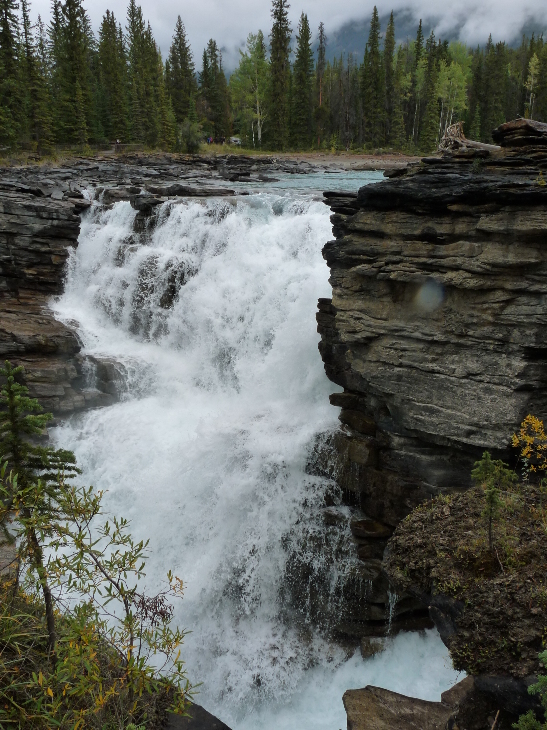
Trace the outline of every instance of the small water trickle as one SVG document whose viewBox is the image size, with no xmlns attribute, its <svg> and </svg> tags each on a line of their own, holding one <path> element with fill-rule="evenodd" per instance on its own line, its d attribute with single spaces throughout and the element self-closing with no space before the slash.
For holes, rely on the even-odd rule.
<svg viewBox="0 0 547 730">
<path fill-rule="evenodd" d="M 392 628 L 393 620 L 395 616 L 395 612 L 397 604 L 399 600 L 399 596 L 396 592 L 392 592 L 391 589 L 388 589 L 388 624 L 387 635 L 390 637 Z"/>
</svg>

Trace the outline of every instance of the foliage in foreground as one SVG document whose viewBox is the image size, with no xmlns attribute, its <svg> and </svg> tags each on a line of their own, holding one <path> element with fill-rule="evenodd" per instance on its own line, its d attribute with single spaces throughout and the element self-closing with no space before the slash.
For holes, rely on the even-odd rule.
<svg viewBox="0 0 547 730">
<path fill-rule="evenodd" d="M 162 725 L 167 709 L 184 715 L 192 692 L 179 654 L 185 633 L 171 626 L 173 607 L 170 601 L 182 598 L 183 583 L 169 572 L 164 588 L 153 596 L 141 591 L 148 543 L 134 541 L 128 530 L 128 521 L 122 518 L 100 523 L 102 493 L 71 483 L 77 472 L 73 453 L 35 444 L 49 418 L 16 380 L 23 371 L 7 363 L 0 371 L 6 382 L 0 393 L 0 457 L 4 463 L 0 471 L 0 548 L 13 551 L 13 565 L 0 576 L 0 726 L 8 728 L 51 728 L 113 730 L 144 722 L 149 730 Z"/>
</svg>

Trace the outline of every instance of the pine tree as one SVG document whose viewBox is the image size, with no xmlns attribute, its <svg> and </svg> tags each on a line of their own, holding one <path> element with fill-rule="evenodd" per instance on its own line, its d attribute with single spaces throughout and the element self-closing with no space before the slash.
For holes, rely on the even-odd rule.
<svg viewBox="0 0 547 730">
<path fill-rule="evenodd" d="M 312 128 L 312 109 L 313 75 L 314 71 L 313 54 L 311 46 L 311 34 L 307 15 L 302 13 L 298 28 L 296 56 L 293 73 L 293 108 L 291 133 L 293 146 L 299 148 L 308 148 L 311 142 Z"/>
<path fill-rule="evenodd" d="M 166 81 L 164 77 L 164 67 L 160 53 L 158 53 L 157 70 L 158 101 L 159 119 L 159 137 L 158 142 L 161 149 L 170 151 L 174 149 L 176 145 L 176 120 L 171 100 L 166 89 Z"/>
<path fill-rule="evenodd" d="M 145 137 L 144 123 L 146 112 L 143 89 L 145 72 L 144 63 L 145 27 L 141 7 L 136 4 L 135 0 L 129 0 L 126 31 L 127 35 L 128 71 L 130 118 L 131 138 L 136 142 L 143 142 Z"/>
<path fill-rule="evenodd" d="M 270 134 L 271 146 L 275 149 L 283 149 L 287 146 L 289 132 L 288 123 L 290 110 L 288 101 L 290 78 L 290 51 L 291 29 L 288 17 L 289 4 L 287 0 L 272 0 L 272 13 L 273 23 L 270 38 L 270 62 L 271 74 L 270 97 Z"/>
<path fill-rule="evenodd" d="M 127 61 L 121 27 L 117 24 L 114 14 L 107 10 L 103 18 L 99 32 L 98 60 L 100 91 L 100 113 L 102 127 L 106 136 L 110 140 L 120 139 L 125 141 L 128 137 L 129 123 L 128 80 L 127 75 Z"/>
<path fill-rule="evenodd" d="M 20 90 L 18 47 L 18 21 L 16 13 L 18 6 L 15 0 L 0 0 L 0 145 L 12 147 L 16 144 L 22 118 L 22 99 Z"/>
<path fill-rule="evenodd" d="M 380 25 L 377 7 L 374 6 L 364 62 L 361 89 L 364 115 L 365 135 L 365 141 L 374 148 L 382 145 L 385 140 L 385 77 L 380 49 Z"/>
<path fill-rule="evenodd" d="M 410 84 L 410 75 L 405 73 L 405 53 L 403 48 L 399 47 L 397 53 L 394 79 L 393 100 L 391 108 L 390 144 L 399 150 L 403 148 L 405 143 L 404 103 Z"/>
<path fill-rule="evenodd" d="M 23 55 L 23 77 L 25 100 L 25 110 L 27 121 L 28 134 L 33 145 L 38 152 L 49 151 L 53 143 L 51 104 L 46 75 L 47 71 L 35 45 L 30 24 L 30 10 L 28 0 L 21 0 Z M 43 27 L 39 18 L 39 30 L 43 35 Z"/>
<path fill-rule="evenodd" d="M 227 136 L 229 129 L 229 109 L 228 88 L 222 65 L 221 53 L 215 40 L 210 39 L 203 55 L 203 67 L 200 77 L 200 94 L 202 101 L 202 111 L 209 123 L 209 130 L 215 138 L 221 138 Z"/>
<path fill-rule="evenodd" d="M 320 148 L 324 133 L 324 129 L 328 119 L 328 109 L 325 103 L 324 83 L 324 79 L 326 67 L 326 56 L 327 36 L 326 36 L 323 22 L 321 22 L 318 31 L 318 57 L 316 67 L 316 101 L 314 113 L 317 141 L 317 147 Z"/>
<path fill-rule="evenodd" d="M 58 0 L 54 0 L 52 21 L 50 32 L 53 68 L 53 80 L 54 102 L 56 116 L 55 123 L 58 141 L 86 144 L 90 125 L 94 114 L 91 84 L 91 72 L 90 23 L 82 4 L 82 0 L 67 0 L 62 6 Z"/>
<path fill-rule="evenodd" d="M 504 42 L 494 45 L 490 35 L 484 54 L 484 67 L 481 100 L 481 141 L 492 142 L 492 131 L 506 120 L 504 112 L 505 84 L 507 68 L 506 49 Z"/>
<path fill-rule="evenodd" d="M 422 21 L 420 18 L 414 50 L 414 63 L 412 77 L 411 102 L 412 111 L 411 132 L 412 143 L 416 143 L 419 131 L 419 122 L 421 86 L 420 72 L 423 71 L 422 61 L 423 49 L 423 38 Z"/>
<path fill-rule="evenodd" d="M 173 41 L 169 53 L 167 68 L 167 88 L 171 98 L 176 121 L 180 123 L 188 116 L 190 104 L 190 98 L 196 94 L 197 90 L 195 75 L 195 69 L 191 51 L 186 36 L 185 28 L 179 15 L 177 19 Z"/>
<path fill-rule="evenodd" d="M 395 35 L 394 16 L 392 10 L 387 28 L 384 45 L 385 92 L 386 140 L 390 145 L 393 144 L 394 115 L 396 103 L 396 91 L 395 87 L 396 81 L 395 54 Z"/>
<path fill-rule="evenodd" d="M 425 105 L 423 122 L 421 126 L 419 139 L 420 149 L 425 152 L 430 152 L 436 149 L 438 141 L 439 117 L 439 106 L 437 90 L 437 82 L 439 69 L 438 60 L 438 48 L 435 42 L 435 37 L 432 31 L 426 43 L 426 56 L 427 62 L 424 83 L 424 99 Z"/>
</svg>

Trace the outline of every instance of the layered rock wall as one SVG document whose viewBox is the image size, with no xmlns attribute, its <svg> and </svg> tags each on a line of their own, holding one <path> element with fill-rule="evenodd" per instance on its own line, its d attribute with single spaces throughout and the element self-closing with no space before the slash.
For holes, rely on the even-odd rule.
<svg viewBox="0 0 547 730">
<path fill-rule="evenodd" d="M 394 527 L 417 503 L 442 491 L 468 488 L 471 465 L 484 449 L 507 456 L 512 434 L 527 413 L 545 414 L 547 403 L 547 190 L 542 171 L 547 168 L 546 148 L 522 147 L 484 153 L 476 151 L 426 159 L 395 179 L 362 188 L 357 195 L 326 194 L 336 239 L 325 246 L 324 255 L 331 270 L 332 300 L 319 300 L 320 349 L 329 378 L 345 389 L 330 400 L 342 409 L 340 415 L 346 447 L 341 479 L 345 488 L 369 515 Z"/>
<path fill-rule="evenodd" d="M 328 377 L 344 390 L 331 396 L 332 405 L 340 407 L 341 430 L 334 436 L 335 474 L 349 503 L 361 508 L 369 519 L 367 532 L 352 524 L 358 555 L 365 571 L 374 567 L 378 574 L 362 603 L 374 602 L 354 624 L 353 632 L 365 636 L 379 632 L 374 612 L 402 620 L 401 628 L 412 628 L 412 620 L 421 616 L 419 608 L 390 597 L 378 564 L 387 539 L 381 539 L 382 528 L 389 532 L 417 505 L 436 494 L 468 489 L 473 464 L 486 448 L 496 456 L 511 459 L 510 438 L 528 412 L 543 417 L 547 412 L 547 226 L 547 130 L 532 129 L 532 144 L 522 144 L 527 132 L 520 122 L 519 130 L 500 128 L 499 140 L 506 145 L 496 149 L 460 149 L 450 154 L 428 158 L 383 182 L 361 188 L 358 193 L 325 193 L 325 201 L 332 209 L 334 239 L 322 251 L 331 271 L 332 299 L 319 300 L 318 329 L 321 335 L 320 350 Z"/>
</svg>

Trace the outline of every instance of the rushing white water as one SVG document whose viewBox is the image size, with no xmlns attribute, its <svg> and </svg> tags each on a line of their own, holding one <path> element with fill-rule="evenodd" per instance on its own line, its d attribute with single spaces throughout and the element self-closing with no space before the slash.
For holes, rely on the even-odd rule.
<svg viewBox="0 0 547 730">
<path fill-rule="evenodd" d="M 315 316 L 317 297 L 329 296 L 328 271 L 321 257 L 321 246 L 331 237 L 329 210 L 309 192 L 271 191 L 235 199 L 165 203 L 155 229 L 134 234 L 135 211 L 125 202 L 107 210 L 95 208 L 84 219 L 78 248 L 70 261 L 65 294 L 53 304 L 56 316 L 77 326 L 86 354 L 113 358 L 122 365 L 126 388 L 121 403 L 85 413 L 58 428 L 54 438 L 76 453 L 86 481 L 107 490 L 106 509 L 130 518 L 135 536 L 152 538 L 148 578 L 151 587 L 171 568 L 186 581 L 186 595 L 175 619 L 193 632 L 186 639 L 185 657 L 192 682 L 203 682 L 197 701 L 236 729 L 271 728 L 334 730 L 344 727 L 343 690 L 374 683 L 433 700 L 456 679 L 437 634 L 398 636 L 383 655 L 364 662 L 322 639 L 310 623 L 308 607 L 297 605 L 287 584 L 288 564 L 297 551 L 311 550 L 309 540 L 323 529 L 319 521 L 325 493 L 334 489 L 328 480 L 307 475 L 306 466 L 316 435 L 336 428 L 338 415 L 327 399 L 334 386 L 326 379 L 318 352 Z M 344 568 L 328 562 L 327 552 L 309 556 L 325 585 L 335 586 Z"/>
</svg>

